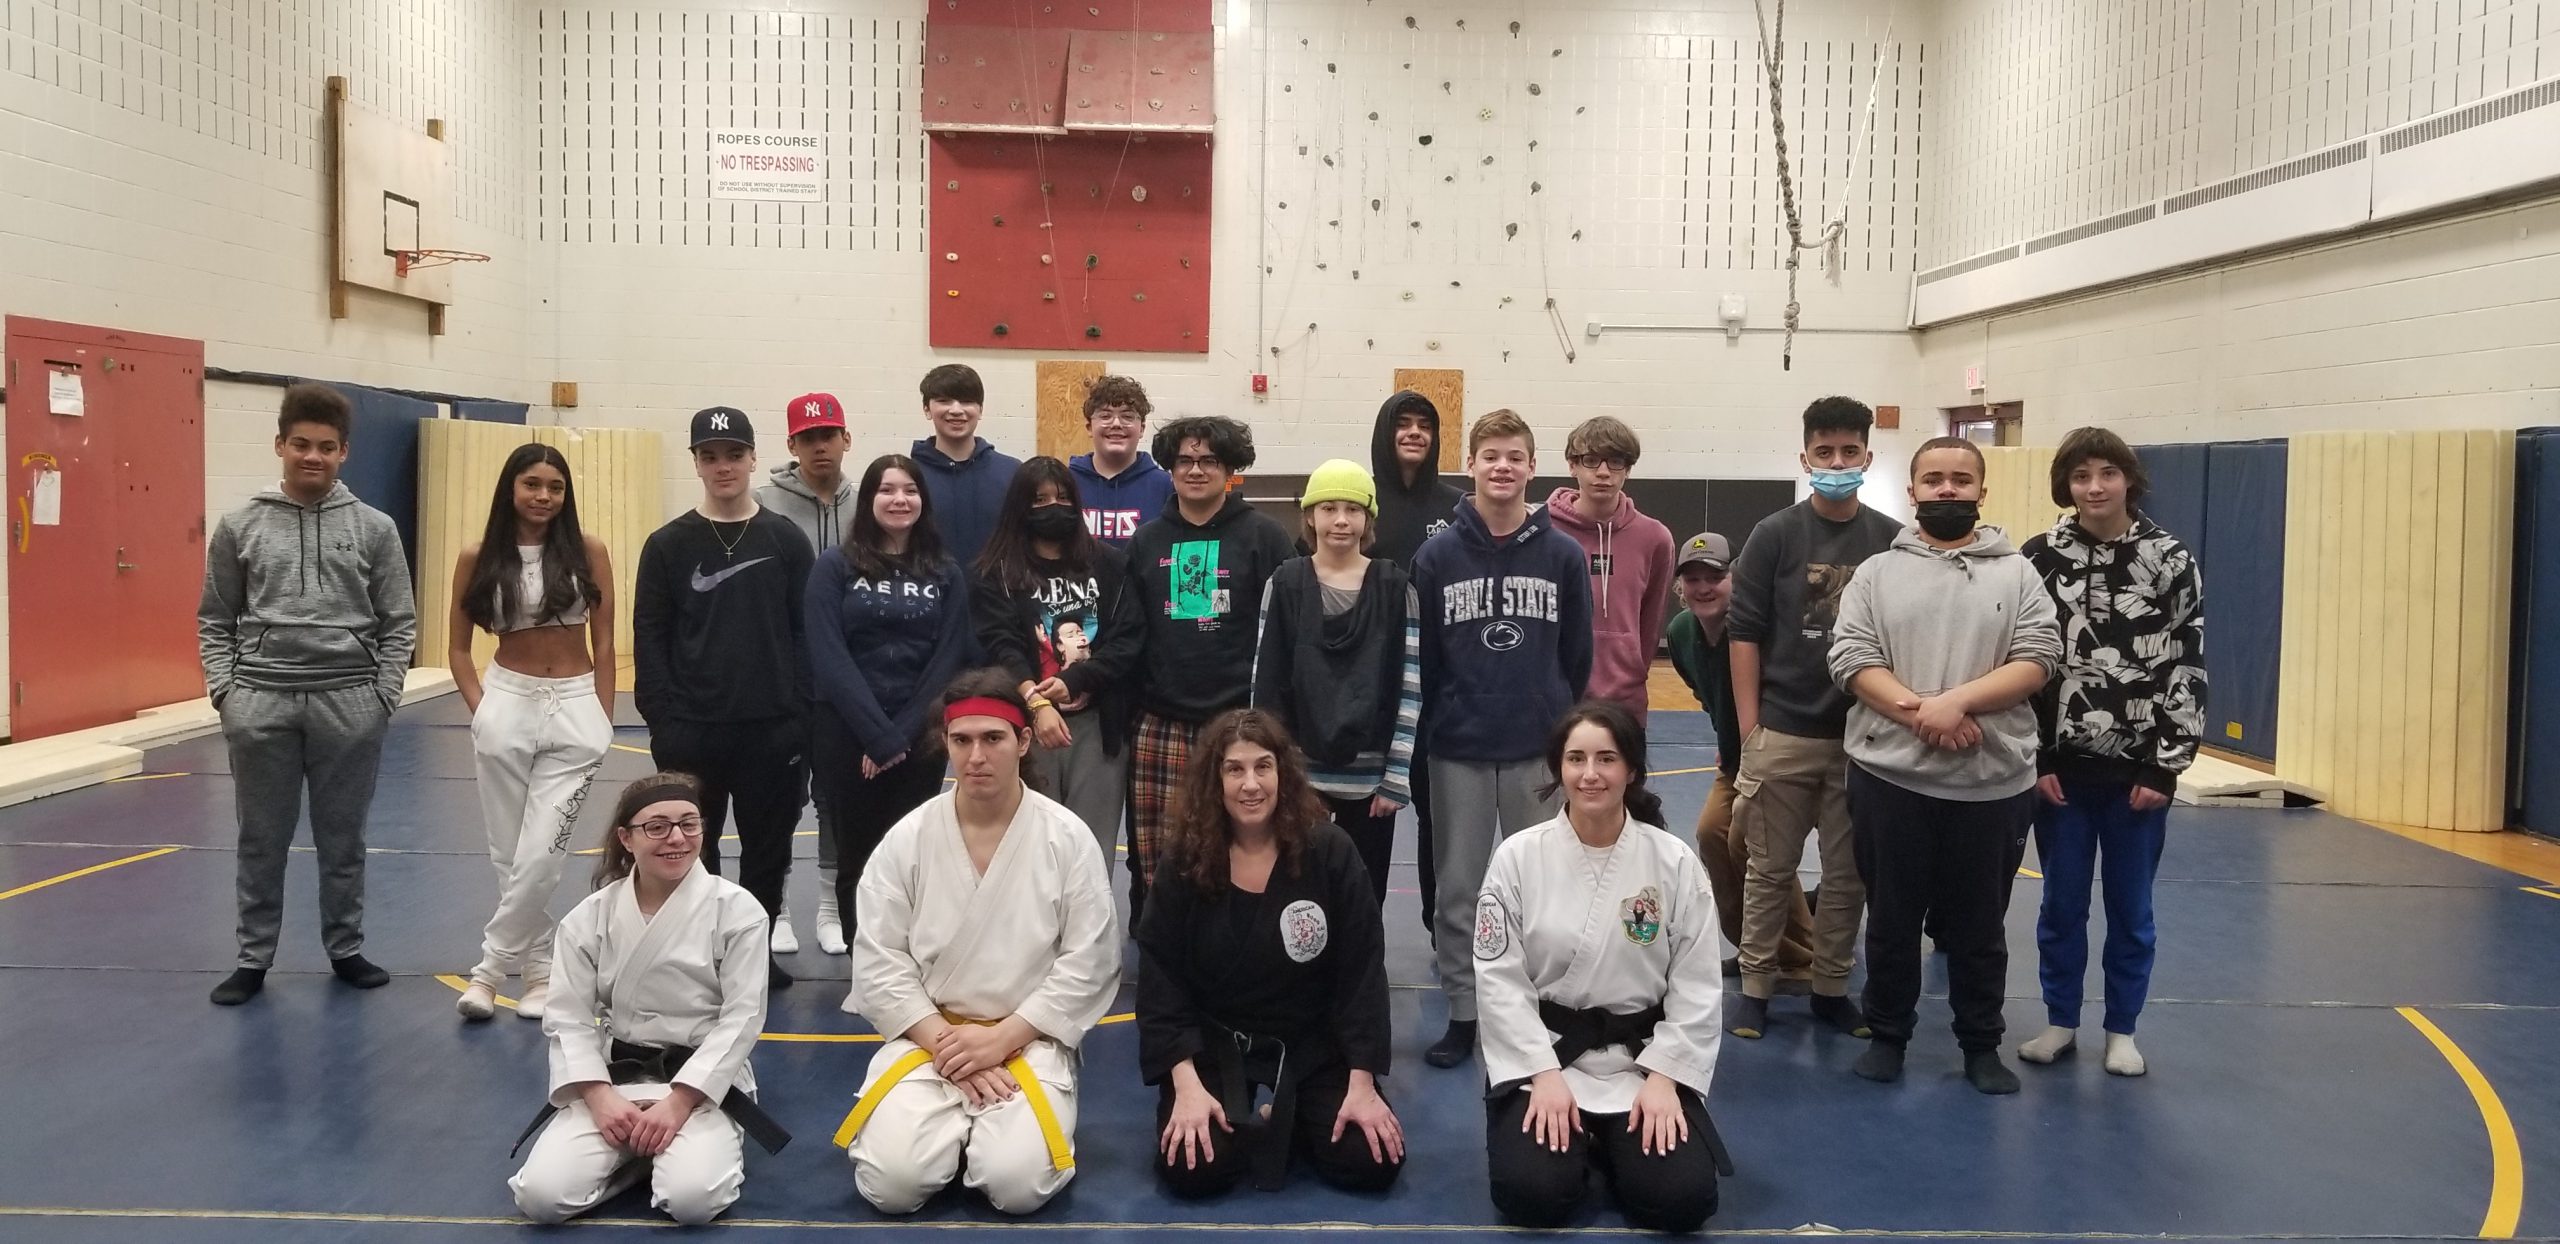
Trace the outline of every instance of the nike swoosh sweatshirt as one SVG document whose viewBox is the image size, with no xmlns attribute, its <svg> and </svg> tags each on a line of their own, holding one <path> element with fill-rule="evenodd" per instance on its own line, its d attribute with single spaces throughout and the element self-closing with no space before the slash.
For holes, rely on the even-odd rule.
<svg viewBox="0 0 2560 1244">
<path fill-rule="evenodd" d="M 647 721 L 742 722 L 803 715 L 811 695 L 803 645 L 804 597 L 814 558 L 810 542 L 789 519 L 762 507 L 743 524 L 714 524 L 695 510 L 685 512 L 653 533 L 643 547 L 636 576 L 633 607 L 634 706 Z"/>
</svg>

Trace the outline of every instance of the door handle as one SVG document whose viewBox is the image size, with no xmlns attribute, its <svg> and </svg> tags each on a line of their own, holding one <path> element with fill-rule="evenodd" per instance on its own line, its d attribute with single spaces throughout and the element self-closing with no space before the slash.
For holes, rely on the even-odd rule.
<svg viewBox="0 0 2560 1244">
<path fill-rule="evenodd" d="M 125 546 L 118 546 L 116 553 L 116 569 L 121 572 L 138 568 L 135 564 L 124 561 Z"/>
</svg>

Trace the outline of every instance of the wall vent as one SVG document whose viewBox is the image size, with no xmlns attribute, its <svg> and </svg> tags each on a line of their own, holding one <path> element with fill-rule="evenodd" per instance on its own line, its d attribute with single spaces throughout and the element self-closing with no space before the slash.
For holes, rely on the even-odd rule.
<svg viewBox="0 0 2560 1244">
<path fill-rule="evenodd" d="M 2369 155 L 2368 143 L 2360 141 L 2266 168 L 2209 186 L 2168 198 L 2162 205 L 2162 215 L 2172 214 L 2363 160 Z"/>
<path fill-rule="evenodd" d="M 2560 77 L 2536 86 L 2435 117 L 2380 136 L 2380 149 L 2383 154 L 2393 153 L 2520 113 L 2560 102 Z"/>
<path fill-rule="evenodd" d="M 2146 204 L 2141 207 L 2090 222 L 2027 242 L 2023 248 L 2024 254 L 2029 255 L 2087 239 L 2153 220 L 2158 216 L 2157 204 Z"/>
<path fill-rule="evenodd" d="M 1987 268 L 2019 257 L 2020 248 L 2015 245 L 1920 274 L 1914 284 L 1924 286 Z"/>
</svg>

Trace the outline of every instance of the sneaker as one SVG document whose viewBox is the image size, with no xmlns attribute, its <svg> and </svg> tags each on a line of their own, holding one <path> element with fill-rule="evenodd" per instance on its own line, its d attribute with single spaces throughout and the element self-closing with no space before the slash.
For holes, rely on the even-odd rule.
<svg viewBox="0 0 2560 1244">
<path fill-rule="evenodd" d="M 525 977 L 522 993 L 514 1008 L 521 1019 L 540 1021 L 546 1013 L 549 983 L 548 977 Z"/>
<path fill-rule="evenodd" d="M 1853 1063 L 1853 1071 L 1857 1076 L 1879 1083 L 1894 1083 L 1902 1077 L 1905 1059 L 1904 1047 L 1879 1040 L 1871 1040 L 1868 1049 Z"/>
<path fill-rule="evenodd" d="M 1439 1068 L 1452 1068 L 1468 1060 L 1474 1052 L 1477 1034 L 1477 1021 L 1451 1020 L 1442 1038 L 1427 1049 L 1424 1056 L 1429 1065 Z"/>
<path fill-rule="evenodd" d="M 1744 994 L 1730 1000 L 1726 1028 L 1732 1035 L 1746 1039 L 1760 1039 L 1764 1034 L 1767 1022 L 1767 1000 Z"/>
<path fill-rule="evenodd" d="M 1851 1036 L 1864 1039 L 1871 1036 L 1871 1030 L 1860 1006 L 1844 996 L 1814 995 L 1811 1000 L 1811 1009 L 1816 1018 Z"/>
<path fill-rule="evenodd" d="M 210 999 L 215 1005 L 230 1006 L 241 1005 L 262 991 L 266 969 L 242 967 L 235 970 L 211 991 Z"/>
<path fill-rule="evenodd" d="M 353 987 L 364 989 L 378 988 L 388 983 L 391 976 L 385 970 L 371 963 L 359 953 L 332 960 L 332 970 L 339 980 Z"/>
<path fill-rule="evenodd" d="M 494 1015 L 496 1007 L 494 989 L 485 984 L 474 982 L 464 992 L 456 1003 L 457 1013 L 466 1020 L 476 1022 L 490 1020 Z"/>
<path fill-rule="evenodd" d="M 2017 1093 L 2021 1087 L 2019 1078 L 2002 1060 L 1996 1049 L 1967 1051 L 1965 1055 L 1964 1076 L 1979 1092 L 1988 1095 L 2004 1095 Z"/>
<path fill-rule="evenodd" d="M 770 937 L 770 948 L 773 954 L 796 954 L 800 947 L 786 908 L 773 918 Z"/>
</svg>

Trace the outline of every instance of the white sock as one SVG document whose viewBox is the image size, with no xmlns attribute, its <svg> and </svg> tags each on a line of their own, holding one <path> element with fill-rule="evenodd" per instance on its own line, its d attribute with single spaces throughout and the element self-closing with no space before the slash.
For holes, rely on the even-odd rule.
<svg viewBox="0 0 2560 1244">
<path fill-rule="evenodd" d="M 525 978 L 523 991 L 516 1004 L 516 1010 L 520 1018 L 539 1021 L 544 1016 L 550 979 L 546 976 Z"/>
<path fill-rule="evenodd" d="M 456 1011 L 466 1019 L 478 1021 L 491 1018 L 495 1011 L 494 990 L 487 985 L 474 982 L 468 987 L 457 1002 Z"/>
<path fill-rule="evenodd" d="M 2133 1035 L 2108 1033 L 2106 1038 L 2103 1065 L 2108 1074 L 2131 1077 L 2142 1076 L 2147 1073 L 2147 1064 L 2136 1046 Z"/>
<path fill-rule="evenodd" d="M 772 952 L 778 954 L 792 954 L 798 951 L 799 945 L 786 908 L 775 916 L 771 927 L 770 946 Z"/>
<path fill-rule="evenodd" d="M 2076 1045 L 2076 1030 L 2057 1026 L 2049 1026 L 2042 1033 L 2021 1043 L 2017 1052 L 2023 1061 L 2040 1064 L 2050 1064 Z"/>
<path fill-rule="evenodd" d="M 832 869 L 820 869 L 821 894 L 817 920 L 817 941 L 822 952 L 832 955 L 846 954 L 848 950 L 835 890 L 836 871 Z"/>
</svg>

